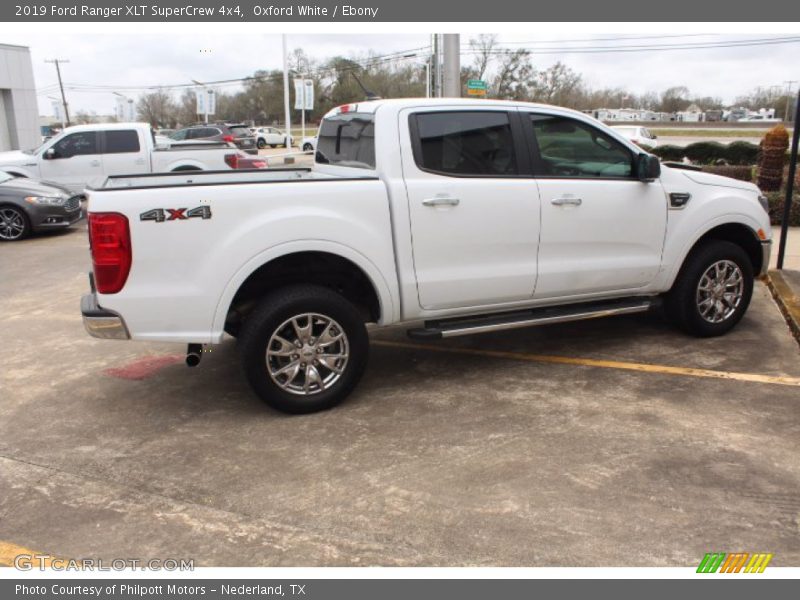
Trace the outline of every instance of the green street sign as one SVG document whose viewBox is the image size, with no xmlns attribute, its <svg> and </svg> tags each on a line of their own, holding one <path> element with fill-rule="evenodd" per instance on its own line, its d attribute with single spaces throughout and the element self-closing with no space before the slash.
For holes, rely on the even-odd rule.
<svg viewBox="0 0 800 600">
<path fill-rule="evenodd" d="M 487 83 L 483 80 L 472 79 L 467 81 L 467 88 L 477 90 L 487 90 Z"/>
</svg>

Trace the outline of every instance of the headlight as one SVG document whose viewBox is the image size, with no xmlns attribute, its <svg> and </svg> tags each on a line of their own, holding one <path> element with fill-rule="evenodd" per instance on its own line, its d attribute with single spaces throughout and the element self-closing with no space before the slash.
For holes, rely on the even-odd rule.
<svg viewBox="0 0 800 600">
<path fill-rule="evenodd" d="M 32 204 L 56 206 L 63 205 L 67 199 L 65 196 L 29 196 L 25 197 L 25 201 Z"/>
<path fill-rule="evenodd" d="M 767 197 L 759 193 L 758 200 L 765 212 L 769 213 L 769 202 Z"/>
</svg>

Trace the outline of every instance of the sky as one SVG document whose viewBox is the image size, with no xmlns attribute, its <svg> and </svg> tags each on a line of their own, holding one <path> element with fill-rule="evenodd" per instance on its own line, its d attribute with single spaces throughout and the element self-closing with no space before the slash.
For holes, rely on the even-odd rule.
<svg viewBox="0 0 800 600">
<path fill-rule="evenodd" d="M 282 67 L 282 40 L 279 34 L 232 35 L 228 33 L 195 35 L 176 33 L 101 34 L 95 33 L 12 32 L 7 30 L 0 35 L 0 42 L 28 46 L 31 52 L 41 115 L 53 115 L 50 97 L 58 96 L 55 68 L 44 59 L 61 58 L 71 61 L 61 67 L 64 83 L 107 86 L 108 90 L 91 92 L 66 89 L 70 112 L 85 111 L 106 114 L 113 114 L 116 99 L 112 92 L 115 87 L 134 98 L 139 92 L 123 90 L 125 86 L 166 85 L 244 77 L 259 69 L 277 69 Z M 508 48 L 528 47 L 542 51 L 533 55 L 534 66 L 543 69 L 560 60 L 583 75 L 585 81 L 592 87 L 624 87 L 634 92 L 661 91 L 671 86 L 686 85 L 695 96 L 719 96 L 727 103 L 758 86 L 786 86 L 785 80 L 800 79 L 800 43 L 705 49 L 608 53 L 564 53 L 564 48 L 577 49 L 623 46 L 726 43 L 748 40 L 785 37 L 789 34 L 641 34 L 605 32 L 601 35 L 579 34 L 544 35 L 502 34 L 497 39 Z M 335 55 L 364 56 L 370 51 L 380 54 L 413 51 L 429 44 L 428 34 L 293 34 L 288 36 L 288 49 L 301 48 L 312 57 L 323 60 Z M 477 34 L 462 34 L 462 47 Z M 462 65 L 471 63 L 473 56 L 464 55 Z M 222 88 L 234 92 L 235 87 Z"/>
</svg>

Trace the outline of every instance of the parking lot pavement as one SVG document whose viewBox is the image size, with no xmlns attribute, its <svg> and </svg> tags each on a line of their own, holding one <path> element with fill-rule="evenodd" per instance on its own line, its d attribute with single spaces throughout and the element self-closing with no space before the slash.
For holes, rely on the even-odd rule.
<svg viewBox="0 0 800 600">
<path fill-rule="evenodd" d="M 409 342 L 402 331 L 378 331 L 364 382 L 342 407 L 320 414 L 290 418 L 267 409 L 251 394 L 240 372 L 233 340 L 214 348 L 193 371 L 181 364 L 182 346 L 94 340 L 84 333 L 77 306 L 89 266 L 85 227 L 0 247 L 0 362 L 0 563 L 21 547 L 69 558 L 193 558 L 197 565 L 387 565 L 696 566 L 707 551 L 774 552 L 773 566 L 800 566 L 800 351 L 764 285 L 758 284 L 751 309 L 737 329 L 724 338 L 697 340 L 678 334 L 653 315 L 581 322 L 423 344 Z"/>
</svg>

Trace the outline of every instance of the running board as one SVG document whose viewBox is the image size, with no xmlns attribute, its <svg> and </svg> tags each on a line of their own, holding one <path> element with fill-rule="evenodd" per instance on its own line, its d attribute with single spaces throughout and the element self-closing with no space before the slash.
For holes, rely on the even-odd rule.
<svg viewBox="0 0 800 600">
<path fill-rule="evenodd" d="M 645 312 L 654 305 L 654 298 L 631 298 L 629 299 L 568 305 L 556 307 L 537 308 L 520 311 L 437 321 L 426 321 L 424 327 L 411 329 L 407 332 L 409 337 L 420 340 L 436 339 L 549 324 Z"/>
</svg>

